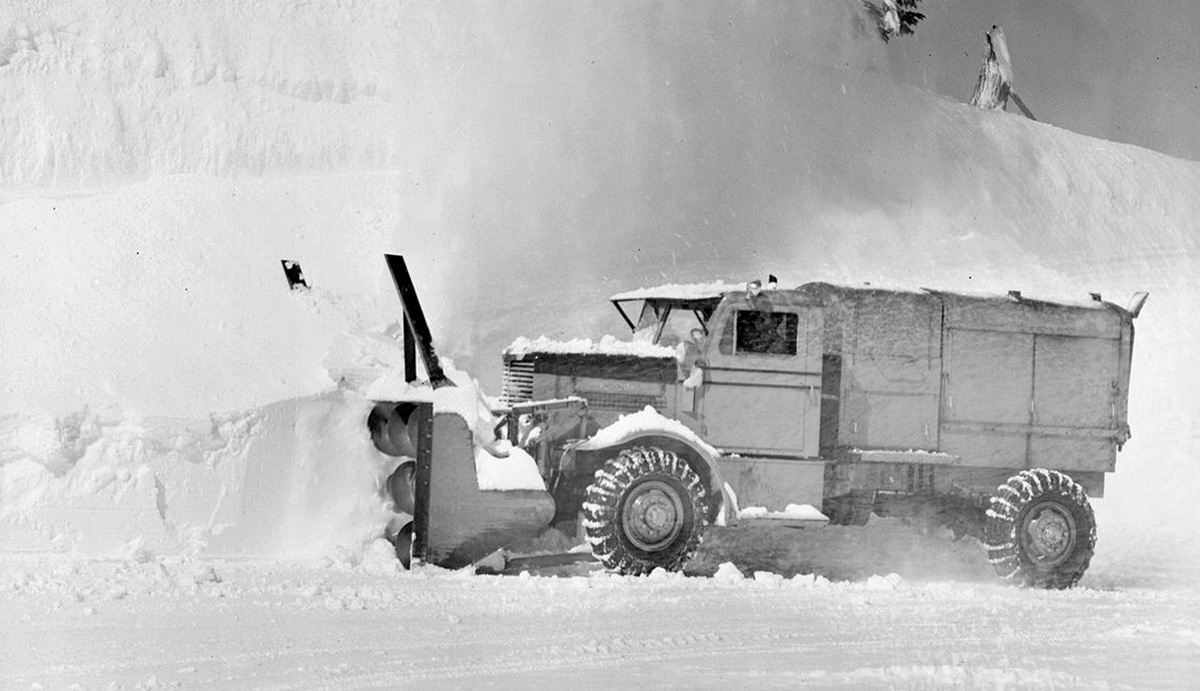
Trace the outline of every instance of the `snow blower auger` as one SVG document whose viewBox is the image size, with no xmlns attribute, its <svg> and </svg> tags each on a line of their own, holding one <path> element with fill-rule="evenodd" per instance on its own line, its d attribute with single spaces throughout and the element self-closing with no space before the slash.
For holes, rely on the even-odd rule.
<svg viewBox="0 0 1200 691">
<path fill-rule="evenodd" d="M 428 377 L 428 386 L 411 386 L 412 395 L 376 403 L 366 421 L 377 450 L 401 462 L 385 483 L 397 512 L 413 517 L 394 537 L 398 557 L 405 564 L 426 562 L 449 568 L 464 567 L 504 547 L 530 539 L 545 530 L 554 514 L 554 503 L 528 455 L 492 437 L 491 419 L 481 420 L 480 399 L 472 386 L 457 387 L 443 370 L 432 341 L 431 334 L 403 257 L 387 254 L 386 260 L 402 304 L 406 383 L 415 384 L 417 378 L 416 357 L 419 353 Z"/>
</svg>

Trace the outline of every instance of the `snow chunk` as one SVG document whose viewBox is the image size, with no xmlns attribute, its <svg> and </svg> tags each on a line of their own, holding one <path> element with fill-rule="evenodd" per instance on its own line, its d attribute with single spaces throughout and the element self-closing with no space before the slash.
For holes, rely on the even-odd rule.
<svg viewBox="0 0 1200 691">
<path fill-rule="evenodd" d="M 535 460 L 521 448 L 512 446 L 508 440 L 500 440 L 491 446 L 492 451 L 482 446 L 477 446 L 475 452 L 475 463 L 479 490 L 505 491 L 510 490 L 546 490 L 545 485 L 539 473 Z"/>
<path fill-rule="evenodd" d="M 784 580 L 783 576 L 772 571 L 754 571 L 753 578 L 756 583 L 771 587 L 777 587 L 781 586 Z"/>
<path fill-rule="evenodd" d="M 720 564 L 717 570 L 714 574 L 712 578 L 719 581 L 735 582 L 743 580 L 744 576 L 740 570 L 731 562 L 725 562 Z"/>
<path fill-rule="evenodd" d="M 773 512 L 764 507 L 759 506 L 742 508 L 738 513 L 738 519 L 763 519 L 767 518 L 814 521 L 829 521 L 828 517 L 811 505 L 803 504 L 790 504 L 781 512 Z"/>
<path fill-rule="evenodd" d="M 602 429 L 589 439 L 576 448 L 583 450 L 591 450 L 604 448 L 615 445 L 644 433 L 664 431 L 687 441 L 697 446 L 713 457 L 719 456 L 719 451 L 701 439 L 697 434 L 680 422 L 663 416 L 650 406 L 646 406 L 642 411 L 621 416 L 618 421 Z"/>
<path fill-rule="evenodd" d="M 395 546 L 389 541 L 383 538 L 378 538 L 365 546 L 358 567 L 368 573 L 388 575 L 400 572 L 400 563 L 397 558 Z"/>
<path fill-rule="evenodd" d="M 437 389 L 433 394 L 434 413 L 452 413 L 461 416 L 472 431 L 477 433 L 480 442 L 489 444 L 492 440 L 489 436 L 496 423 L 488 403 L 481 395 L 476 381 L 467 379 L 456 381 L 456 386 Z M 447 371 L 448 376 L 455 377 Z"/>
<path fill-rule="evenodd" d="M 867 590 L 880 591 L 893 591 L 899 588 L 903 583 L 903 578 L 894 572 L 885 576 L 873 575 L 867 581 L 865 586 Z"/>
<path fill-rule="evenodd" d="M 797 573 L 789 581 L 792 587 L 806 588 L 823 587 L 830 585 L 828 579 L 822 576 L 818 576 L 812 573 L 806 574 Z"/>
<path fill-rule="evenodd" d="M 789 504 L 784 510 L 783 515 L 789 518 L 808 520 L 830 520 L 821 511 L 810 505 L 804 504 Z"/>
<path fill-rule="evenodd" d="M 610 335 L 604 335 L 597 343 L 589 339 L 579 338 L 566 341 L 556 341 L 543 335 L 536 340 L 523 337 L 518 338 L 504 350 L 505 354 L 519 357 L 531 353 L 580 354 L 593 354 L 655 358 L 677 358 L 676 349 L 644 342 L 624 341 Z"/>
<path fill-rule="evenodd" d="M 397 370 L 379 378 L 366 387 L 363 393 L 364 398 L 376 401 L 432 402 L 434 398 L 433 389 L 426 383 L 412 383 L 404 381 L 403 371 Z"/>
</svg>

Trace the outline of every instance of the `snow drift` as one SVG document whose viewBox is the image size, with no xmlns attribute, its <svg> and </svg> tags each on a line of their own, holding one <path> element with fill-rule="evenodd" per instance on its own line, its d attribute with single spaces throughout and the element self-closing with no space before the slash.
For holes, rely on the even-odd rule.
<svg viewBox="0 0 1200 691">
<path fill-rule="evenodd" d="M 1101 540 L 1093 571 L 1123 574 L 1148 569 L 1196 573 L 1196 537 L 1200 439 L 1193 393 L 1200 387 L 1197 314 L 1200 164 L 1087 137 L 1004 113 L 984 112 L 890 80 L 884 46 L 865 31 L 855 3 L 558 5 L 406 5 L 273 1 L 77 4 L 18 1 L 0 7 L 0 417 L 4 525 L 36 519 L 51 527 L 22 546 L 42 550 L 67 538 L 52 513 L 137 505 L 103 532 L 132 539 L 171 531 L 156 502 L 190 502 L 215 515 L 235 501 L 264 507 L 227 530 L 251 530 L 250 521 L 296 521 L 304 510 L 272 511 L 313 474 L 347 474 L 328 496 L 352 525 L 328 544 L 348 541 L 373 461 L 356 454 L 362 442 L 327 397 L 277 404 L 322 392 L 396 360 L 384 351 L 399 311 L 380 255 L 389 250 L 407 255 L 441 350 L 495 391 L 501 350 L 517 337 L 596 338 L 623 328 L 605 298 L 637 286 L 779 276 L 784 286 L 819 280 L 1083 296 L 1092 290 L 1120 303 L 1138 289 L 1153 293 L 1138 324 L 1130 412 L 1133 433 L 1099 508 Z M 253 423 L 281 404 L 323 409 L 271 437 L 284 447 L 260 458 L 241 445 Z M 280 466 L 269 502 L 220 495 L 219 473 L 260 463 Z M 316 290 L 306 298 L 287 293 L 280 258 L 299 259 Z M 314 444 L 329 452 L 308 456 L 294 449 Z M 210 545 L 219 535 L 170 542 Z M 83 550 L 92 539 L 82 534 L 68 543 Z"/>
</svg>

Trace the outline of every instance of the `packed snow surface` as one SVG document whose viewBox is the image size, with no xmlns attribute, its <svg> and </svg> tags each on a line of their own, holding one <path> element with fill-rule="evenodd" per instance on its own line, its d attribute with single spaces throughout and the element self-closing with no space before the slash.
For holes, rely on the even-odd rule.
<svg viewBox="0 0 1200 691">
<path fill-rule="evenodd" d="M 490 577 L 430 568 L 401 572 L 382 541 L 354 560 L 332 559 L 323 564 L 200 561 L 184 558 L 136 558 L 100 562 L 48 556 L 0 562 L 0 624 L 5 650 L 0 686 L 13 689 L 260 689 L 467 688 L 730 688 L 1090 690 L 1099 689 L 1191 689 L 1200 670 L 1200 592 L 1122 587 L 1052 592 L 1017 589 L 960 575 L 955 582 L 920 579 L 886 569 L 852 581 L 743 562 L 712 564 L 712 578 L 656 573 L 643 578 L 618 577 L 591 570 L 548 576 Z M 806 536 L 834 529 L 787 531 Z"/>
</svg>

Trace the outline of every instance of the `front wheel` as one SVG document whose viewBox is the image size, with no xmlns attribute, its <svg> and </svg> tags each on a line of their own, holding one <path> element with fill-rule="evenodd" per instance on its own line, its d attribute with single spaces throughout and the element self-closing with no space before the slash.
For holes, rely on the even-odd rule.
<svg viewBox="0 0 1200 691">
<path fill-rule="evenodd" d="M 1025 585 L 1050 589 L 1066 589 L 1076 584 L 1088 567 L 1096 542 L 1096 525 L 1092 508 L 1082 487 L 1065 474 L 1053 470 L 1034 469 L 1023 471 L 999 487 L 986 513 L 985 540 L 989 560 L 999 575 Z"/>
<path fill-rule="evenodd" d="M 605 463 L 586 492 L 583 524 L 594 555 L 608 568 L 622 574 L 641 575 L 660 567 L 670 571 L 679 571 L 698 548 L 706 518 L 706 492 L 697 474 L 673 452 L 653 447 L 636 447 L 625 450 Z"/>
</svg>

